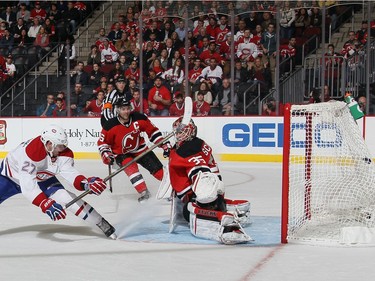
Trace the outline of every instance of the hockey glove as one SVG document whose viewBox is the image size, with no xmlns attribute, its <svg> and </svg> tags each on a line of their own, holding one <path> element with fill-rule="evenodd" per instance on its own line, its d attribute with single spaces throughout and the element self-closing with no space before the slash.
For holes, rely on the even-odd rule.
<svg viewBox="0 0 375 281">
<path fill-rule="evenodd" d="M 163 155 L 164 158 L 168 158 L 170 154 L 171 148 L 171 146 L 169 142 L 168 142 L 164 144 L 160 147 L 164 150 Z"/>
<path fill-rule="evenodd" d="M 45 199 L 41 202 L 40 207 L 42 209 L 43 213 L 46 213 L 52 220 L 57 221 L 55 220 L 65 219 L 66 215 L 66 213 L 62 206 L 54 201 L 53 199 L 48 198 L 46 199 Z"/>
<path fill-rule="evenodd" d="M 91 194 L 92 193 L 96 195 L 100 195 L 106 188 L 107 187 L 105 183 L 101 178 L 97 177 L 90 177 L 89 179 L 88 177 L 88 181 L 85 185 L 85 190 L 91 190 Z"/>
<path fill-rule="evenodd" d="M 103 150 L 101 153 L 102 162 L 106 165 L 111 165 L 113 164 L 115 159 L 115 155 L 113 154 L 111 150 Z"/>
</svg>

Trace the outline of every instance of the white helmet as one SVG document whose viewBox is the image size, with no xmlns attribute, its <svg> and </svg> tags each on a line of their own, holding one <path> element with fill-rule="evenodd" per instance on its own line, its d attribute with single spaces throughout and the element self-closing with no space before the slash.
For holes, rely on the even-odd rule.
<svg viewBox="0 0 375 281">
<path fill-rule="evenodd" d="M 50 125 L 42 131 L 41 136 L 41 140 L 46 147 L 46 145 L 49 140 L 52 144 L 52 150 L 58 145 L 62 145 L 67 146 L 68 144 L 67 135 L 64 129 L 57 125 Z"/>
</svg>

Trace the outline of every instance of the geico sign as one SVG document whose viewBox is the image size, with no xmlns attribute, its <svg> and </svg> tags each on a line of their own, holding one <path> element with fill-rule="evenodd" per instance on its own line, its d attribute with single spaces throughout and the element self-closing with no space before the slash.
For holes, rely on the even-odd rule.
<svg viewBox="0 0 375 281">
<path fill-rule="evenodd" d="M 253 147 L 282 147 L 283 143 L 283 123 L 253 123 L 250 125 L 242 123 L 233 123 L 224 125 L 222 129 L 222 140 L 224 145 L 228 147 L 246 147 L 250 145 Z"/>
<path fill-rule="evenodd" d="M 283 131 L 284 127 L 282 123 L 253 123 L 249 125 L 242 123 L 225 124 L 222 129 L 222 140 L 224 145 L 228 147 L 283 147 Z M 338 127 L 332 123 L 317 123 L 312 130 L 312 137 L 311 141 L 317 146 L 323 148 L 328 148 L 337 147 L 342 145 L 342 135 Z M 306 144 L 306 123 L 292 123 L 291 130 L 291 147 L 296 148 L 304 148 Z"/>
</svg>

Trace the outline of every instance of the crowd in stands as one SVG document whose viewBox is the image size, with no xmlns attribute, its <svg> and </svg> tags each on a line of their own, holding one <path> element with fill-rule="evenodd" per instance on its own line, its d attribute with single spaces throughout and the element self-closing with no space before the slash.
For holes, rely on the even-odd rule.
<svg viewBox="0 0 375 281">
<path fill-rule="evenodd" d="M 139 110 L 152 116 L 179 115 L 183 109 L 183 96 L 190 95 L 194 99 L 194 114 L 201 116 L 243 114 L 243 104 L 258 95 L 267 96 L 274 85 L 276 61 L 276 54 L 280 54 L 281 63 L 280 68 L 281 76 L 289 74 L 295 66 L 300 44 L 308 39 L 312 31 L 320 37 L 322 20 L 321 11 L 322 1 L 281 1 L 280 39 L 276 33 L 275 1 L 190 1 L 188 6 L 186 1 L 135 1 L 135 6 L 125 6 L 109 29 L 100 28 L 96 39 L 92 42 L 91 50 L 85 61 L 82 57 L 77 61 L 73 35 L 79 21 L 76 13 L 83 3 L 74 1 L 42 2 L 46 7 L 41 7 L 41 3 L 35 1 L 33 8 L 22 3 L 17 7 L 18 11 L 12 18 L 0 16 L 7 25 L 4 31 L 0 30 L 0 47 L 6 46 L 7 30 L 14 37 L 12 46 L 26 44 L 38 45 L 42 54 L 49 51 L 50 45 L 62 40 L 56 33 L 62 27 L 66 35 L 59 49 L 59 71 L 61 75 L 71 75 L 71 83 L 75 86 L 72 96 L 75 102 L 71 104 L 70 113 L 74 116 L 96 116 L 96 111 L 91 108 L 100 106 L 108 92 L 117 89 L 124 83 L 124 91 L 134 106 L 134 110 Z M 336 25 L 340 6 L 329 6 L 340 1 L 326 1 L 328 8 L 327 20 Z M 230 61 L 231 57 L 231 40 L 234 40 L 234 80 L 231 81 Z M 356 40 L 362 43 L 367 37 L 365 27 L 354 36 Z M 58 116 L 64 115 L 64 99 L 59 98 L 60 107 L 54 115 Z M 232 34 L 228 14 L 234 8 L 234 34 Z M 142 15 L 144 29 L 140 30 L 138 18 Z M 184 14 L 188 12 L 189 26 L 185 26 Z M 252 87 L 246 100 L 242 93 Z M 85 88 L 86 94 L 77 90 L 77 85 Z M 67 69 L 66 63 L 69 57 L 71 69 Z M 188 81 L 185 80 L 185 70 L 188 69 Z M 350 54 L 350 48 L 344 46 L 345 51 Z M 143 100 L 138 96 L 142 88 Z M 144 64 L 140 65 L 140 53 Z M 26 35 L 22 35 L 23 28 L 27 31 Z M 275 48 L 280 40 L 280 49 Z M 144 76 L 139 77 L 141 68 Z M 233 83 L 235 91 L 231 93 Z M 69 45 L 69 53 L 65 47 Z"/>
<path fill-rule="evenodd" d="M 8 89 L 15 79 L 21 77 L 26 70 L 32 67 L 40 60 L 54 47 L 70 35 L 71 37 L 76 32 L 76 28 L 89 12 L 100 3 L 83 2 L 77 1 L 1 1 L 0 6 L 0 57 L 7 58 L 12 58 L 12 61 L 16 67 L 16 76 L 9 74 L 7 68 L 0 68 L 0 91 Z"/>
</svg>

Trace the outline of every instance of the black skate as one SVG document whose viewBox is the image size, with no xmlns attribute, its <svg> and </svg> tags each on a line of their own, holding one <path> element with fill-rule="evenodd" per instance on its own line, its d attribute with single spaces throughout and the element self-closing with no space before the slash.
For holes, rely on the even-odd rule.
<svg viewBox="0 0 375 281">
<path fill-rule="evenodd" d="M 150 198 L 151 194 L 147 188 L 146 190 L 140 193 L 140 197 L 138 198 L 138 202 L 140 203 L 144 203 L 146 201 Z"/>
<path fill-rule="evenodd" d="M 115 233 L 115 228 L 110 224 L 103 218 L 102 217 L 101 223 L 100 221 L 97 225 L 103 232 L 106 236 L 112 239 L 117 239 L 117 237 Z"/>
</svg>

